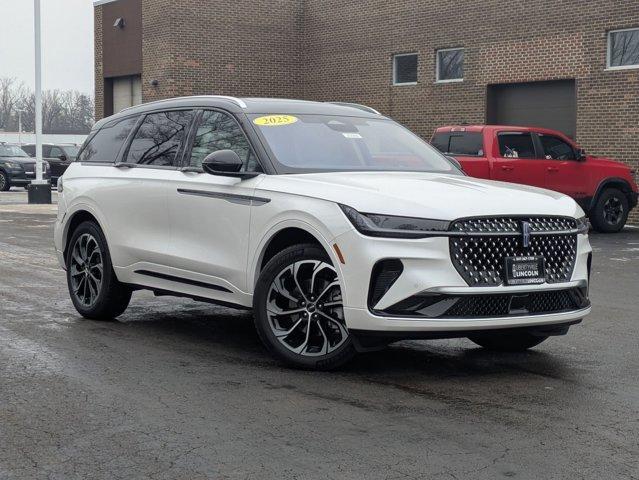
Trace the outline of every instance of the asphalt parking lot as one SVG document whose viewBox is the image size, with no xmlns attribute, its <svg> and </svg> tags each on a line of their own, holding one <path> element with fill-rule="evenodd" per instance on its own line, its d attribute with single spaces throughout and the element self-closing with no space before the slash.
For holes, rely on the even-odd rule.
<svg viewBox="0 0 639 480">
<path fill-rule="evenodd" d="M 519 354 L 486 353 L 467 340 L 405 341 L 380 352 L 361 356 L 341 371 L 330 373 L 301 372 L 280 367 L 264 352 L 253 329 L 251 314 L 137 291 L 128 310 L 116 323 L 81 320 L 68 300 L 64 272 L 58 267 L 51 242 L 55 207 L 25 205 L 25 192 L 0 193 L 0 479 L 122 479 L 143 478 L 166 479 L 496 479 L 639 479 L 639 229 L 627 229 L 618 235 L 590 235 L 595 251 L 592 288 L 593 314 L 563 337 L 552 338 L 530 352 Z"/>
</svg>

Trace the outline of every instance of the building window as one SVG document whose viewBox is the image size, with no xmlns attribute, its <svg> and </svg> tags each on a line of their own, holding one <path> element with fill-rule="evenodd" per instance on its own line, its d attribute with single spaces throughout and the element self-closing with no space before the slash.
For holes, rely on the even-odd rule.
<svg viewBox="0 0 639 480">
<path fill-rule="evenodd" d="M 639 28 L 612 31 L 608 32 L 608 45 L 607 68 L 612 69 L 616 69 L 639 68 Z"/>
<path fill-rule="evenodd" d="M 463 72 L 464 50 L 461 48 L 456 48 L 452 49 L 441 49 L 436 52 L 436 82 L 454 82 L 463 81 Z"/>
<path fill-rule="evenodd" d="M 393 56 L 393 85 L 413 85 L 417 83 L 418 67 L 418 53 L 410 53 L 408 54 L 397 54 Z"/>
</svg>

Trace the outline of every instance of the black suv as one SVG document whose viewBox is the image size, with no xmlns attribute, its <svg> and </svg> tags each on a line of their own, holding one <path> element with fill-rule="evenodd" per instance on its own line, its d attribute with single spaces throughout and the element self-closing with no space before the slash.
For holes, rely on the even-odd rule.
<svg viewBox="0 0 639 480">
<path fill-rule="evenodd" d="M 74 144 L 42 144 L 42 151 L 43 159 L 49 163 L 51 172 L 51 184 L 57 185 L 57 179 L 62 176 L 68 167 L 75 159 L 79 150 L 79 146 Z M 21 147 L 30 157 L 35 157 L 35 144 L 26 144 Z"/>
<path fill-rule="evenodd" d="M 25 153 L 19 145 L 0 142 L 0 191 L 7 191 L 13 186 L 21 186 L 26 187 L 36 178 L 35 171 L 36 162 Z M 45 167 L 44 178 L 48 176 L 48 163 L 44 162 Z"/>
</svg>

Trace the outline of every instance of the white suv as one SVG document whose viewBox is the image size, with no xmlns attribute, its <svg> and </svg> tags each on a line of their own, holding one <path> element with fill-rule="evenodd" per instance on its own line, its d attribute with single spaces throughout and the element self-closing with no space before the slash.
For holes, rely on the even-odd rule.
<svg viewBox="0 0 639 480">
<path fill-rule="evenodd" d="M 533 347 L 549 336 L 563 334 L 589 312 L 588 287 L 591 253 L 583 210 L 568 196 L 535 188 L 468 178 L 453 162 L 400 125 L 365 106 L 285 100 L 204 96 L 166 100 L 134 107 L 98 122 L 59 186 L 59 210 L 55 232 L 55 244 L 74 305 L 82 316 L 93 319 L 113 319 L 124 312 L 136 288 L 254 310 L 255 324 L 265 346 L 283 362 L 307 368 L 333 368 L 345 362 L 357 351 L 374 350 L 399 339 L 468 337 L 481 346 L 499 350 L 519 350 Z"/>
</svg>

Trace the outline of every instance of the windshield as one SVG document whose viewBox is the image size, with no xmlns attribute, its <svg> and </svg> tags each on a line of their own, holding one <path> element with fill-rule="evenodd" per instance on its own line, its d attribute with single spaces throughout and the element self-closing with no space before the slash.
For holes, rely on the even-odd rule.
<svg viewBox="0 0 639 480">
<path fill-rule="evenodd" d="M 405 128 L 390 120 L 382 119 L 339 116 L 315 115 L 262 115 L 249 115 L 249 117 L 275 158 L 277 170 L 283 173 L 333 171 L 404 171 L 460 173 L 442 154 Z"/>
<path fill-rule="evenodd" d="M 0 145 L 0 157 L 29 157 L 19 146 L 15 145 Z"/>
<path fill-rule="evenodd" d="M 79 151 L 79 147 L 77 146 L 64 146 L 63 149 L 65 153 L 69 159 L 74 159 L 76 158 Z"/>
</svg>

